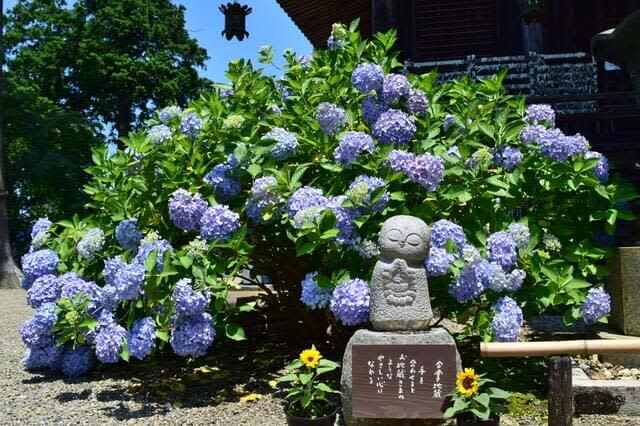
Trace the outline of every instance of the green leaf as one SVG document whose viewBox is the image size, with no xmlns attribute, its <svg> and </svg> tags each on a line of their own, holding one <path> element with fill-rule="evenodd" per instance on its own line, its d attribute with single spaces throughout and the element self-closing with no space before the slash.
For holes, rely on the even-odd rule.
<svg viewBox="0 0 640 426">
<path fill-rule="evenodd" d="M 240 325 L 233 323 L 226 323 L 225 326 L 225 333 L 227 337 L 233 340 L 238 341 L 246 340 L 244 329 Z"/>
<path fill-rule="evenodd" d="M 276 378 L 275 380 L 278 382 L 292 382 L 298 380 L 299 380 L 298 376 L 299 375 L 291 373 L 293 374 L 289 374 Z"/>
<path fill-rule="evenodd" d="M 170 338 L 169 333 L 157 329 L 155 334 L 157 338 L 165 342 L 168 342 Z"/>
<path fill-rule="evenodd" d="M 157 250 L 152 250 L 147 256 L 145 260 L 145 268 L 148 273 L 150 273 L 154 272 L 156 267 L 157 261 Z"/>
<path fill-rule="evenodd" d="M 180 262 L 182 266 L 186 269 L 190 268 L 193 263 L 193 259 L 191 257 L 187 256 L 181 256 L 179 259 Z"/>
<path fill-rule="evenodd" d="M 314 387 L 319 390 L 327 393 L 331 393 L 340 394 L 341 392 L 332 388 L 327 385 L 323 383 L 319 383 L 314 386 Z"/>
<path fill-rule="evenodd" d="M 507 399 L 512 395 L 508 392 L 501 389 L 494 387 L 490 387 L 492 388 L 488 388 L 487 392 L 491 398 L 502 399 Z"/>
<path fill-rule="evenodd" d="M 490 402 L 490 398 L 488 394 L 486 393 L 482 393 L 478 395 L 477 395 L 475 399 L 475 400 L 483 406 L 488 408 Z"/>
<path fill-rule="evenodd" d="M 252 164 L 248 166 L 247 171 L 251 176 L 255 178 L 256 177 L 262 172 L 262 168 L 260 165 L 256 164 Z"/>
<path fill-rule="evenodd" d="M 299 375 L 300 379 L 300 382 L 304 385 L 305 385 L 312 379 L 314 374 L 312 372 L 310 373 L 303 373 Z"/>
</svg>

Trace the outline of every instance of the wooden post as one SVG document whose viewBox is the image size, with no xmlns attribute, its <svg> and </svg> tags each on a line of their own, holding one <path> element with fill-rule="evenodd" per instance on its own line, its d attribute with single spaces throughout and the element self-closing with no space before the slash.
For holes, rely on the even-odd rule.
<svg viewBox="0 0 640 426">
<path fill-rule="evenodd" d="M 572 362 L 570 356 L 553 356 L 549 358 L 549 383 L 548 406 L 548 422 L 549 426 L 571 426 L 573 413 L 572 388 L 572 377 L 571 373 Z"/>
</svg>

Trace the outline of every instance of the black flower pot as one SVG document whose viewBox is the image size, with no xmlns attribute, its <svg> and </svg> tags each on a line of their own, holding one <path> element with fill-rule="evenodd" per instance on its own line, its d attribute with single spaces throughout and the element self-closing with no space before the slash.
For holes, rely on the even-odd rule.
<svg viewBox="0 0 640 426">
<path fill-rule="evenodd" d="M 500 418 L 498 414 L 494 414 L 487 420 L 481 420 L 477 418 L 477 417 L 470 413 L 463 413 L 456 416 L 456 422 L 458 426 L 499 426 L 500 422 Z"/>
<path fill-rule="evenodd" d="M 333 426 L 336 420 L 337 410 L 331 414 L 326 416 L 313 419 L 299 417 L 286 413 L 286 420 L 288 426 Z"/>
</svg>

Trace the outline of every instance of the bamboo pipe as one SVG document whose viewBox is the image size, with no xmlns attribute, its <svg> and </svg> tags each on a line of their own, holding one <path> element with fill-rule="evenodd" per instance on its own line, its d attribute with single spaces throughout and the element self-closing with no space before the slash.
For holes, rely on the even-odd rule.
<svg viewBox="0 0 640 426">
<path fill-rule="evenodd" d="M 504 343 L 492 342 L 484 342 L 480 344 L 480 352 L 482 357 L 516 357 L 539 356 L 562 355 L 619 354 L 640 353 L 640 339 L 621 339 L 617 340 L 579 340 L 557 341 L 523 342 Z"/>
</svg>

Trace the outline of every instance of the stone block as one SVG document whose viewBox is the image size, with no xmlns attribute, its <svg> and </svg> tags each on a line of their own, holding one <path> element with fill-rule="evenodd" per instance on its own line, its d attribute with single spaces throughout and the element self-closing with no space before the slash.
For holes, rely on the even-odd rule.
<svg viewBox="0 0 640 426">
<path fill-rule="evenodd" d="M 640 336 L 640 247 L 619 247 L 616 252 L 616 256 L 610 263 L 612 274 L 609 278 L 607 288 L 611 296 L 611 323 L 626 335 Z"/>
</svg>

